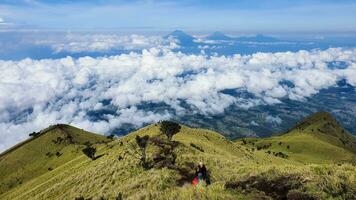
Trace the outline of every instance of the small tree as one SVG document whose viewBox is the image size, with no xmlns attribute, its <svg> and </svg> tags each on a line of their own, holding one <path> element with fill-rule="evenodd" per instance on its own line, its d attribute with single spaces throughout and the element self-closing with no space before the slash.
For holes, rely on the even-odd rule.
<svg viewBox="0 0 356 200">
<path fill-rule="evenodd" d="M 88 146 L 82 150 L 85 155 L 93 160 L 97 159 L 96 158 L 95 156 L 96 150 L 96 148 L 91 146 Z"/>
<path fill-rule="evenodd" d="M 161 124 L 160 129 L 161 133 L 166 135 L 169 140 L 171 140 L 173 136 L 174 135 L 180 131 L 181 127 L 179 124 L 171 121 L 162 121 Z"/>
<path fill-rule="evenodd" d="M 139 147 L 141 151 L 140 159 L 141 163 L 141 164 L 144 168 L 148 168 L 148 164 L 146 160 L 146 148 L 148 144 L 149 138 L 149 137 L 150 136 L 146 135 L 142 137 L 141 137 L 137 135 L 135 139 L 136 139 L 136 142 Z"/>
<path fill-rule="evenodd" d="M 33 132 L 28 135 L 31 137 L 35 137 L 41 134 L 39 133 L 41 132 Z"/>
</svg>

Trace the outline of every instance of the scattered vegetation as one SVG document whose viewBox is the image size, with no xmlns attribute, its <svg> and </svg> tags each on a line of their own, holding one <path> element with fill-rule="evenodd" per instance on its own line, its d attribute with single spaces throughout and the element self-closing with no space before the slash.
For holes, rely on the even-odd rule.
<svg viewBox="0 0 356 200">
<path fill-rule="evenodd" d="M 282 152 L 275 152 L 274 155 L 278 157 L 285 158 L 285 159 L 288 158 L 288 155 Z"/>
<path fill-rule="evenodd" d="M 152 165 L 156 168 L 161 169 L 165 167 L 172 169 L 174 169 L 177 156 L 174 152 L 175 148 L 177 147 L 179 143 L 174 141 L 171 141 L 167 139 L 165 139 L 159 136 L 156 136 L 151 138 L 151 143 L 156 147 L 156 151 L 153 155 L 153 161 Z"/>
<path fill-rule="evenodd" d="M 259 199 L 285 199 L 290 200 L 337 199 L 344 200 L 355 199 L 356 189 L 356 168 L 353 162 L 355 155 L 352 150 L 353 138 L 348 140 L 348 136 L 342 136 L 336 124 L 324 126 L 327 122 L 315 120 L 304 124 L 303 129 L 294 129 L 286 134 L 269 138 L 246 138 L 235 143 L 212 131 L 181 126 L 177 132 L 169 137 L 161 130 L 161 124 L 145 127 L 124 137 L 113 140 L 105 137 L 92 134 L 67 126 L 62 126 L 38 137 L 7 154 L 0 156 L 0 199 L 131 199 L 244 199 L 248 200 Z M 212 182 L 209 186 L 202 184 L 196 187 L 191 186 L 197 163 L 203 161 L 207 167 Z M 99 155 L 106 155 L 96 162 L 89 162 L 87 156 L 83 155 L 82 148 L 95 147 L 95 153 L 90 153 L 91 159 Z M 326 132 L 335 128 L 337 132 Z M 325 132 L 320 134 L 317 127 Z M 346 145 L 341 141 L 350 141 Z M 312 126 L 315 132 L 309 131 Z M 58 158 L 56 152 L 62 154 Z M 68 133 L 73 139 L 67 138 Z M 252 150 L 259 148 L 260 152 Z"/>
<path fill-rule="evenodd" d="M 266 196 L 276 200 L 282 200 L 287 199 L 287 195 L 291 197 L 300 196 L 305 196 L 309 199 L 317 199 L 316 197 L 310 196 L 301 192 L 303 186 L 301 177 L 293 175 L 284 176 L 268 177 L 259 175 L 261 176 L 250 176 L 242 180 L 234 181 L 230 181 L 225 184 L 225 189 L 239 189 L 245 192 L 251 193 L 255 193 L 256 191 L 263 192 Z"/>
</svg>

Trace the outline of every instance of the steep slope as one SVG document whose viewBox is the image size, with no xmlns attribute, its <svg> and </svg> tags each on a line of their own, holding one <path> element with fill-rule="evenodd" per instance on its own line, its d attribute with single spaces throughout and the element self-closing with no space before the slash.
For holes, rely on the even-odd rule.
<svg viewBox="0 0 356 200">
<path fill-rule="evenodd" d="M 160 133 L 160 124 L 153 124 L 125 136 L 106 143 L 99 143 L 95 145 L 97 150 L 96 155 L 102 155 L 98 159 L 92 160 L 79 151 L 75 153 L 71 160 L 60 165 L 17 186 L 6 189 L 4 193 L 0 194 L 0 199 L 107 199 L 170 199 L 293 199 L 353 199 L 356 192 L 356 183 L 355 178 L 356 170 L 355 166 L 345 163 L 338 165 L 334 164 L 324 165 L 307 165 L 289 158 L 284 158 L 278 155 L 269 154 L 249 145 L 241 145 L 228 140 L 218 133 L 209 130 L 192 128 L 182 126 L 179 132 L 170 140 L 164 135 Z M 211 185 L 207 186 L 201 185 L 194 187 L 190 184 L 194 176 L 194 170 L 198 161 L 203 161 L 207 167 L 210 175 Z M 143 140 L 148 141 L 144 148 L 139 147 Z M 7 169 L 11 168 L 11 164 L 6 164 Z M 27 156 L 25 153 L 17 158 Z M 144 160 L 142 155 L 146 155 Z M 17 171 L 8 171 L 13 173 Z"/>
<path fill-rule="evenodd" d="M 15 187 L 56 168 L 74 159 L 79 155 L 82 155 L 81 150 L 84 146 L 85 143 L 97 143 L 109 140 L 106 137 L 84 131 L 80 129 L 66 125 L 54 125 L 37 133 L 29 139 L 0 154 L 0 194 L 7 190 Z"/>
<path fill-rule="evenodd" d="M 208 130 L 200 129 L 193 129 L 183 126 L 180 132 L 173 137 L 174 142 L 170 142 L 161 135 L 157 124 L 146 127 L 110 143 L 97 145 L 98 153 L 105 156 L 93 161 L 83 155 L 75 154 L 75 159 L 65 163 L 59 167 L 55 167 L 50 171 L 3 194 L 0 199 L 71 199 L 82 196 L 86 198 L 103 196 L 112 198 L 120 192 L 124 192 L 125 196 L 131 199 L 138 199 L 142 197 L 162 197 L 162 195 L 176 195 L 175 192 L 185 184 L 190 183 L 194 176 L 194 165 L 200 161 L 204 161 L 210 170 L 212 182 L 220 182 L 220 188 L 223 180 L 229 179 L 240 167 L 247 167 L 261 163 L 273 162 L 283 164 L 285 160 L 273 156 L 267 157 L 262 153 L 254 154 L 243 147 L 236 145 L 219 134 Z M 136 135 L 142 136 L 147 135 L 152 139 L 147 148 L 147 156 L 154 165 L 151 169 L 146 170 L 139 165 L 139 149 L 136 145 L 135 140 Z M 167 152 L 162 160 L 156 160 L 158 153 Z M 171 158 L 175 160 L 171 165 Z M 221 174 L 222 168 L 226 170 Z M 63 155 L 70 153 L 66 151 Z"/>
<path fill-rule="evenodd" d="M 355 155 L 356 151 L 356 138 L 350 134 L 343 128 L 339 124 L 329 113 L 323 112 L 318 112 L 304 119 L 294 127 L 290 129 L 287 133 L 277 136 L 259 139 L 255 138 L 243 139 L 238 141 L 239 144 L 245 144 L 251 147 L 273 154 L 279 153 L 280 157 L 286 155 L 289 159 L 304 163 L 336 163 L 349 162 L 356 163 L 356 159 Z"/>
</svg>

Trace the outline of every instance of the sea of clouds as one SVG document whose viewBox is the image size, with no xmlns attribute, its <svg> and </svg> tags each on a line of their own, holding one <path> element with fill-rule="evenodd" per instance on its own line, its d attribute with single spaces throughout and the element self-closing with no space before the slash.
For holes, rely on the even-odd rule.
<svg viewBox="0 0 356 200">
<path fill-rule="evenodd" d="M 272 53 L 258 53 L 250 55 L 219 56 L 191 55 L 171 50 L 177 47 L 172 41 L 167 47 L 159 47 L 147 48 L 140 53 L 136 52 L 114 56 L 94 58 L 90 57 L 34 60 L 30 58 L 16 61 L 10 61 L 0 60 L 0 152 L 22 140 L 26 139 L 31 132 L 40 130 L 52 124 L 61 123 L 67 123 L 87 130 L 105 134 L 125 124 L 131 124 L 137 127 L 164 119 L 172 118 L 172 113 L 167 111 L 143 110 L 138 107 L 146 103 L 165 103 L 179 115 L 190 112 L 208 115 L 223 113 L 228 106 L 233 105 L 248 109 L 250 107 L 263 104 L 277 104 L 283 99 L 289 99 L 301 101 L 317 93 L 322 89 L 334 86 L 341 80 L 345 79 L 349 85 L 356 86 L 356 49 L 331 48 L 326 50 Z M 88 44 L 56 44 L 55 51 L 81 51 L 81 47 L 88 47 Z M 99 112 L 108 108 L 113 112 L 94 120 L 88 113 L 93 112 Z M 229 95 L 226 90 L 242 91 L 251 94 L 250 96 Z M 152 41 L 136 44 L 142 47 L 149 47 Z M 330 63 L 342 63 L 342 68 L 330 67 Z M 96 50 L 108 47 L 93 44 L 92 48 Z M 279 118 L 265 119 L 280 122 Z M 127 38 L 128 43 L 132 42 L 133 38 Z"/>
<path fill-rule="evenodd" d="M 129 35 L 107 34 L 88 34 L 66 33 L 63 38 L 55 37 L 50 40 L 43 40 L 42 38 L 36 41 L 37 44 L 45 44 L 50 45 L 53 50 L 53 53 L 67 52 L 71 53 L 90 52 L 109 52 L 115 50 L 127 50 L 146 49 L 155 47 L 156 48 L 166 48 L 173 49 L 179 47 L 178 42 L 175 38 L 171 37 L 164 38 L 160 36 L 148 36 L 133 34 Z"/>
</svg>

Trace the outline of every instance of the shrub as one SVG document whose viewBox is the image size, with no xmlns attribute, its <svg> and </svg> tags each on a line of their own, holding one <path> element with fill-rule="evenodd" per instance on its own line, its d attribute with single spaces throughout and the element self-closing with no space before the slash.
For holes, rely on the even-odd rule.
<svg viewBox="0 0 356 200">
<path fill-rule="evenodd" d="M 29 136 L 34 137 L 35 137 L 41 134 L 39 133 L 41 132 L 33 132 L 29 134 Z"/>
<path fill-rule="evenodd" d="M 148 169 L 149 167 L 149 163 L 147 162 L 146 155 L 146 148 L 148 144 L 149 138 L 149 137 L 150 136 L 146 135 L 142 137 L 141 137 L 137 135 L 135 139 L 137 144 L 139 147 L 141 151 L 140 158 L 140 162 L 143 168 Z"/>
<path fill-rule="evenodd" d="M 171 121 L 162 121 L 161 124 L 160 130 L 162 134 L 165 134 L 169 140 L 171 140 L 173 136 L 174 135 L 180 131 L 181 127 L 179 124 Z"/>
<path fill-rule="evenodd" d="M 96 148 L 91 146 L 89 146 L 85 148 L 81 151 L 85 154 L 85 155 L 93 160 L 97 159 L 96 158 L 95 156 L 96 150 Z"/>
<path fill-rule="evenodd" d="M 113 140 L 115 136 L 114 134 L 110 134 L 112 135 L 108 135 L 107 138 L 108 139 Z"/>
<path fill-rule="evenodd" d="M 48 157 L 52 157 L 54 155 L 50 152 L 47 152 L 46 155 Z"/>
<path fill-rule="evenodd" d="M 68 143 L 72 144 L 76 143 L 74 141 L 74 139 L 71 135 L 67 135 L 66 140 L 67 142 L 68 140 Z"/>
<path fill-rule="evenodd" d="M 273 154 L 277 157 L 286 158 L 284 159 L 288 158 L 288 155 L 282 152 L 278 152 Z"/>
<path fill-rule="evenodd" d="M 117 196 L 116 195 L 115 200 L 123 200 L 123 196 L 122 192 L 119 192 Z"/>
<path fill-rule="evenodd" d="M 301 192 L 297 190 L 292 190 L 288 192 L 287 197 L 288 200 L 317 200 L 318 198 L 313 196 L 306 193 Z"/>
<path fill-rule="evenodd" d="M 268 144 L 257 145 L 257 150 L 266 149 L 267 149 L 273 145 L 270 143 Z"/>
<path fill-rule="evenodd" d="M 150 136 L 146 135 L 142 137 L 141 137 L 137 135 L 135 139 L 137 144 L 140 148 L 140 149 L 144 149 L 146 148 L 148 143 L 149 137 Z"/>
<path fill-rule="evenodd" d="M 157 136 L 150 138 L 150 142 L 155 146 L 157 147 L 157 151 L 153 154 L 151 166 L 160 169 L 166 167 L 170 169 L 175 169 L 176 167 L 175 165 L 177 156 L 174 151 L 174 150 L 178 145 L 179 143 L 175 141 L 171 141 L 165 138 Z"/>
<path fill-rule="evenodd" d="M 118 156 L 118 160 L 120 161 L 124 159 L 123 158 L 120 154 L 120 156 Z"/>
<path fill-rule="evenodd" d="M 198 150 L 202 152 L 204 152 L 203 148 L 193 143 L 190 143 L 190 147 L 191 146 Z"/>
<path fill-rule="evenodd" d="M 224 187 L 229 190 L 240 189 L 251 192 L 258 193 L 255 191 L 262 192 L 271 198 L 260 198 L 263 199 L 278 199 L 276 200 L 287 199 L 288 192 L 298 189 L 304 189 L 302 182 L 301 177 L 293 175 L 278 176 L 269 178 L 264 176 L 259 175 L 257 176 L 251 176 L 241 180 L 232 180 L 225 183 Z M 290 196 L 295 197 L 296 195 Z M 301 200 L 303 199 L 298 199 Z"/>
</svg>

